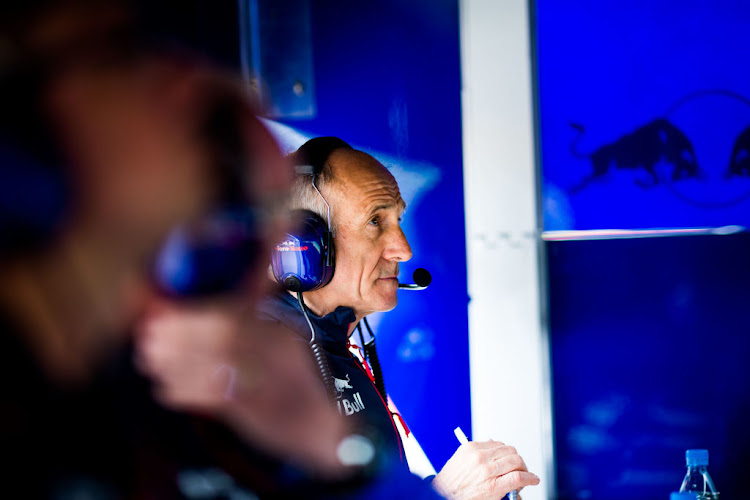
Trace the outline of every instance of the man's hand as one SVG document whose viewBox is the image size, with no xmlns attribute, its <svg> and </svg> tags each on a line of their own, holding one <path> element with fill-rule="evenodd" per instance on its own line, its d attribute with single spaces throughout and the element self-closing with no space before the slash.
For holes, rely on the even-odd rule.
<svg viewBox="0 0 750 500">
<path fill-rule="evenodd" d="M 433 480 L 433 486 L 440 494 L 452 500 L 499 499 L 513 490 L 519 490 L 526 486 L 539 484 L 539 478 L 528 470 L 525 463 L 514 447 L 490 440 L 486 442 L 472 442 L 461 445 Z"/>
</svg>

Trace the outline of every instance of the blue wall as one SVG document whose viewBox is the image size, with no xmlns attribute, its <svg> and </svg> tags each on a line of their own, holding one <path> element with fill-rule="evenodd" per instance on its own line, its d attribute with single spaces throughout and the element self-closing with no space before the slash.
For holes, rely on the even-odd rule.
<svg viewBox="0 0 750 500">
<path fill-rule="evenodd" d="M 306 119 L 282 119 L 281 123 L 304 136 L 335 135 L 381 159 L 396 174 L 408 205 L 403 226 L 415 254 L 411 262 L 402 265 L 402 281 L 411 281 L 412 270 L 423 266 L 433 274 L 433 284 L 424 292 L 401 292 L 397 309 L 374 319 L 387 390 L 438 470 L 458 446 L 452 431 L 458 424 L 468 431 L 470 424 L 466 268 L 463 210 L 458 7 L 455 0 L 357 2 L 339 1 L 310 2 L 316 116 Z"/>
<path fill-rule="evenodd" d="M 724 499 L 748 497 L 743 481 L 750 458 L 750 363 L 750 339 L 745 312 L 750 299 L 750 234 L 722 236 L 547 243 L 549 283 L 550 328 L 558 499 L 664 499 L 679 488 L 684 471 L 684 450 L 692 447 L 709 448 L 711 471 Z M 750 224 L 750 161 L 747 130 L 750 124 L 750 43 L 750 5 L 740 0 L 721 0 L 713 2 L 628 0 L 606 2 L 537 0 L 534 5 L 544 229 L 669 228 Z"/>
<path fill-rule="evenodd" d="M 560 242 L 548 244 L 550 315 L 558 493 L 558 499 L 664 499 L 679 488 L 685 470 L 684 451 L 689 448 L 709 448 L 711 473 L 724 498 L 747 498 L 746 468 L 750 461 L 750 338 L 746 313 L 750 299 L 750 233 L 734 235 L 600 241 Z"/>
<path fill-rule="evenodd" d="M 750 65 L 750 46 L 745 38 L 750 28 L 750 6 L 742 0 L 720 0 L 709 2 L 662 0 L 620 0 L 604 2 L 536 0 L 536 6 L 541 148 L 543 165 L 544 229 L 638 228 L 716 226 L 731 224 L 750 225 L 750 135 L 743 135 L 750 126 Z M 655 119 L 669 120 L 670 130 L 652 126 Z M 582 133 L 570 124 L 583 126 Z M 728 175 L 733 169 L 740 175 Z"/>
</svg>

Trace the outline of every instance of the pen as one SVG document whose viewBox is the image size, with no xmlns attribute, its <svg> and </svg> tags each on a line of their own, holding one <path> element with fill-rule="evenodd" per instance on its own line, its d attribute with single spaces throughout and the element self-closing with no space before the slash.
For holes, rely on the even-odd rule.
<svg viewBox="0 0 750 500">
<path fill-rule="evenodd" d="M 465 434 L 460 427 L 455 427 L 454 432 L 455 436 L 462 445 L 468 443 L 469 441 Z M 517 490 L 514 490 L 508 493 L 508 500 L 517 500 L 518 496 Z"/>
<path fill-rule="evenodd" d="M 460 444 L 467 444 L 469 441 L 467 437 L 459 426 L 454 429 L 454 433 Z"/>
</svg>

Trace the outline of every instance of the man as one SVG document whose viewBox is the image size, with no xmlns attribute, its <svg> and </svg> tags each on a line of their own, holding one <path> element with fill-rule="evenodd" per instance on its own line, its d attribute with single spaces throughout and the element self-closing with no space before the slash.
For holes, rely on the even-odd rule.
<svg viewBox="0 0 750 500">
<path fill-rule="evenodd" d="M 0 100 L 0 154 L 4 194 L 0 208 L 0 391 L 0 438 L 5 467 L 1 488 L 7 497 L 22 498 L 248 498 L 247 490 L 279 492 L 249 460 L 248 441 L 261 453 L 278 455 L 327 479 L 349 474 L 337 449 L 350 432 L 330 408 L 307 370 L 307 353 L 281 337 L 256 329 L 216 331 L 201 353 L 191 347 L 191 369 L 215 375 L 186 398 L 165 386 L 174 370 L 186 374 L 185 359 L 169 366 L 141 358 L 143 368 L 154 377 L 162 407 L 151 398 L 149 382 L 134 370 L 130 332 L 149 302 L 150 261 L 169 230 L 179 224 L 202 219 L 238 195 L 268 216 L 277 197 L 286 194 L 289 176 L 277 147 L 233 82 L 178 49 L 171 40 L 159 40 L 135 19 L 137 12 L 129 1 L 56 0 L 9 6 L 10 14 L 0 18 Z M 264 217 L 255 227 L 259 250 L 269 247 L 279 228 L 272 217 Z M 251 290 L 263 288 L 262 258 L 247 270 Z M 290 354 L 301 361 L 294 370 L 285 366 Z M 183 329 L 181 340 L 193 337 Z M 233 144 L 224 139 L 241 135 Z"/>
<path fill-rule="evenodd" d="M 323 137 L 310 140 L 290 156 L 297 166 L 312 165 L 312 174 L 299 174 L 293 190 L 291 208 L 313 211 L 327 221 L 329 208 L 335 253 L 335 270 L 328 284 L 302 294 L 302 300 L 310 312 L 309 316 L 327 357 L 339 410 L 377 430 L 394 454 L 404 461 L 403 447 L 386 403 L 386 395 L 378 392 L 369 368 L 349 353 L 349 339 L 360 321 L 371 313 L 392 310 L 397 303 L 399 263 L 410 260 L 413 253 L 399 224 L 405 207 L 396 181 L 387 169 L 370 155 L 352 148 L 338 138 Z M 530 472 L 514 448 L 499 442 L 488 441 L 463 444 L 432 481 L 433 487 L 446 497 L 459 499 L 478 498 L 500 498 L 510 491 L 538 483 L 539 479 Z M 307 341 L 312 337 L 299 302 L 289 291 L 281 291 L 270 297 L 261 306 L 262 315 L 285 325 Z"/>
<path fill-rule="evenodd" d="M 326 221 L 330 208 L 336 269 L 330 282 L 319 288 L 303 293 L 303 301 L 311 313 L 310 318 L 326 352 L 339 409 L 345 415 L 351 416 L 378 430 L 382 438 L 403 461 L 403 449 L 383 394 L 379 394 L 369 368 L 349 353 L 349 339 L 360 321 L 370 313 L 394 309 L 397 300 L 399 263 L 409 260 L 413 254 L 399 223 L 405 207 L 396 181 L 387 169 L 371 156 L 334 137 L 320 137 L 309 141 L 290 157 L 296 165 L 312 165 L 313 175 L 299 175 L 293 190 L 291 208 L 313 211 Z M 508 492 L 539 483 L 539 479 L 529 472 L 515 449 L 500 442 L 487 441 L 463 444 L 432 481 L 433 487 L 447 498 L 500 498 Z M 282 291 L 270 297 L 261 307 L 262 314 L 287 326 L 305 340 L 312 334 L 302 318 L 302 309 L 290 292 Z"/>
</svg>

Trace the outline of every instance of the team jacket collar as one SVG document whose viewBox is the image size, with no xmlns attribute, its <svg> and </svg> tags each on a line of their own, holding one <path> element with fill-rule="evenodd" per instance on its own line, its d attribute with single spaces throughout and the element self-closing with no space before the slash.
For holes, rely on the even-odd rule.
<svg viewBox="0 0 750 500">
<path fill-rule="evenodd" d="M 341 351 L 346 353 L 349 325 L 357 320 L 351 307 L 339 306 L 332 312 L 322 317 L 317 316 L 308 310 L 310 319 L 315 328 L 317 339 L 328 351 Z M 299 335 L 309 340 L 310 336 L 310 331 L 296 297 L 284 290 L 278 290 L 262 301 L 259 309 L 263 313 L 279 321 Z"/>
</svg>

